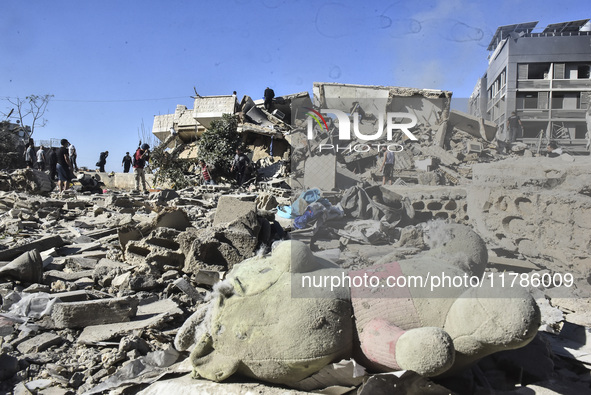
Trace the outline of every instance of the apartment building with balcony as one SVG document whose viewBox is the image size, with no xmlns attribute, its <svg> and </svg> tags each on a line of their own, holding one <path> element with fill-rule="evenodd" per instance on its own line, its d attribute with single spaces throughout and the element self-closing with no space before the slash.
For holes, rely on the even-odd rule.
<svg viewBox="0 0 591 395">
<path fill-rule="evenodd" d="M 489 55 L 489 63 L 485 75 L 478 81 L 469 101 L 469 113 L 502 125 L 514 110 L 522 121 L 524 128 L 524 142 L 540 140 L 560 140 L 561 145 L 577 147 L 585 144 L 586 125 L 585 116 L 586 111 L 591 102 L 591 26 L 588 19 L 552 24 L 536 32 L 537 22 L 533 22 L 502 26 L 497 29 L 488 47 Z"/>
</svg>

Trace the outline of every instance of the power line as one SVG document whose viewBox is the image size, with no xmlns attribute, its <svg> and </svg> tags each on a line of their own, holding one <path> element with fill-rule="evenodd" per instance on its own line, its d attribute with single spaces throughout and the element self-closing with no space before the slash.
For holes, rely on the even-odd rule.
<svg viewBox="0 0 591 395">
<path fill-rule="evenodd" d="M 193 98 L 190 96 L 182 96 L 180 97 L 154 98 L 155 99 L 122 99 L 100 100 L 93 100 L 71 99 L 51 99 L 51 101 L 66 102 L 97 103 L 102 103 L 125 102 L 133 102 L 154 101 L 165 100 L 180 99 Z M 4 99 L 12 99 L 14 100 L 19 98 L 17 97 L 4 97 Z"/>
<path fill-rule="evenodd" d="M 184 96 L 180 97 L 169 97 L 165 98 L 145 99 L 127 99 L 105 100 L 87 100 L 65 99 L 55 99 L 51 101 L 72 102 L 89 102 L 87 103 L 96 102 L 104 103 L 119 102 L 134 102 L 151 101 L 168 100 L 177 99 L 181 99 L 189 97 L 189 98 L 192 96 Z"/>
</svg>

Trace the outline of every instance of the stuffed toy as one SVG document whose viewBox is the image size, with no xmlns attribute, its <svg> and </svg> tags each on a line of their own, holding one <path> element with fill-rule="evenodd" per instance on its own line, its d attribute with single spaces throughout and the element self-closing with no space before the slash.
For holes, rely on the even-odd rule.
<svg viewBox="0 0 591 395">
<path fill-rule="evenodd" d="M 285 241 L 278 244 L 270 255 L 252 258 L 234 266 L 224 281 L 216 284 L 208 302 L 201 305 L 180 329 L 175 340 L 175 346 L 179 351 L 192 349 L 190 357 L 194 376 L 217 381 L 239 374 L 269 382 L 295 386 L 297 382 L 317 372 L 331 362 L 353 357 L 371 371 L 411 370 L 428 377 L 452 373 L 494 352 L 522 347 L 534 338 L 540 323 L 540 313 L 534 300 L 524 289 L 501 287 L 490 273 L 484 273 L 487 262 L 487 247 L 478 235 L 466 226 L 440 223 L 429 232 L 431 250 L 408 259 L 396 261 L 387 256 L 369 268 L 347 272 L 331 262 L 314 255 L 306 245 L 297 241 Z"/>
</svg>

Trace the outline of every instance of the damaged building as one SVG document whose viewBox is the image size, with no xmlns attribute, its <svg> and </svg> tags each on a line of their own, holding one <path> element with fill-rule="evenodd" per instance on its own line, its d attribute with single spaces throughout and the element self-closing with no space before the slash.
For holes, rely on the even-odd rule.
<svg viewBox="0 0 591 395">
<path fill-rule="evenodd" d="M 523 125 L 523 141 L 529 145 L 536 145 L 539 139 L 546 141 L 557 140 L 561 146 L 566 147 L 573 152 L 585 151 L 587 127 L 585 119 L 585 114 L 591 104 L 591 50 L 589 46 L 589 40 L 591 36 L 591 26 L 588 19 L 550 24 L 541 31 L 535 31 L 538 22 L 520 23 L 498 27 L 487 48 L 489 52 L 487 71 L 479 80 L 469 100 L 469 106 L 471 114 L 502 125 L 514 110 L 520 118 Z"/>
<path fill-rule="evenodd" d="M 202 96 L 194 96 L 194 109 L 189 109 L 185 106 L 179 104 L 174 114 L 159 115 L 154 118 L 153 134 L 163 143 L 170 135 L 172 129 L 177 135 L 177 139 L 169 144 L 171 148 L 179 143 L 188 145 L 180 154 L 179 158 L 196 160 L 199 155 L 191 144 L 210 126 L 212 121 L 221 119 L 223 114 L 237 115 L 239 122 L 237 131 L 242 137 L 242 143 L 251 153 L 251 160 L 255 162 L 265 159 L 265 165 L 269 165 L 288 158 L 289 152 L 289 144 L 286 140 L 286 136 L 291 129 L 292 109 L 311 106 L 312 102 L 307 92 L 275 97 L 270 112 L 265 109 L 262 100 L 254 101 L 251 97 L 246 95 L 239 101 L 236 95 Z"/>
</svg>

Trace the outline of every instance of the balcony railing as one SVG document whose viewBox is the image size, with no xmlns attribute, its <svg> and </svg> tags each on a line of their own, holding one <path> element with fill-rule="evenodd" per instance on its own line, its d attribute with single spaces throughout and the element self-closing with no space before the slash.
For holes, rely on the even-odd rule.
<svg viewBox="0 0 591 395">
<path fill-rule="evenodd" d="M 533 80 L 518 80 L 518 83 L 517 88 L 522 90 L 525 89 L 549 89 L 550 87 L 550 80 L 540 79 L 537 79 Z"/>
<path fill-rule="evenodd" d="M 523 120 L 545 120 L 549 119 L 549 110 L 545 109 L 518 109 L 520 118 Z"/>
<path fill-rule="evenodd" d="M 587 112 L 583 109 L 552 109 L 551 112 L 551 118 L 556 119 L 584 119 L 585 117 L 585 112 Z"/>
<path fill-rule="evenodd" d="M 557 80 L 553 80 L 552 85 L 553 89 L 591 89 L 591 79 L 561 79 Z"/>
</svg>

